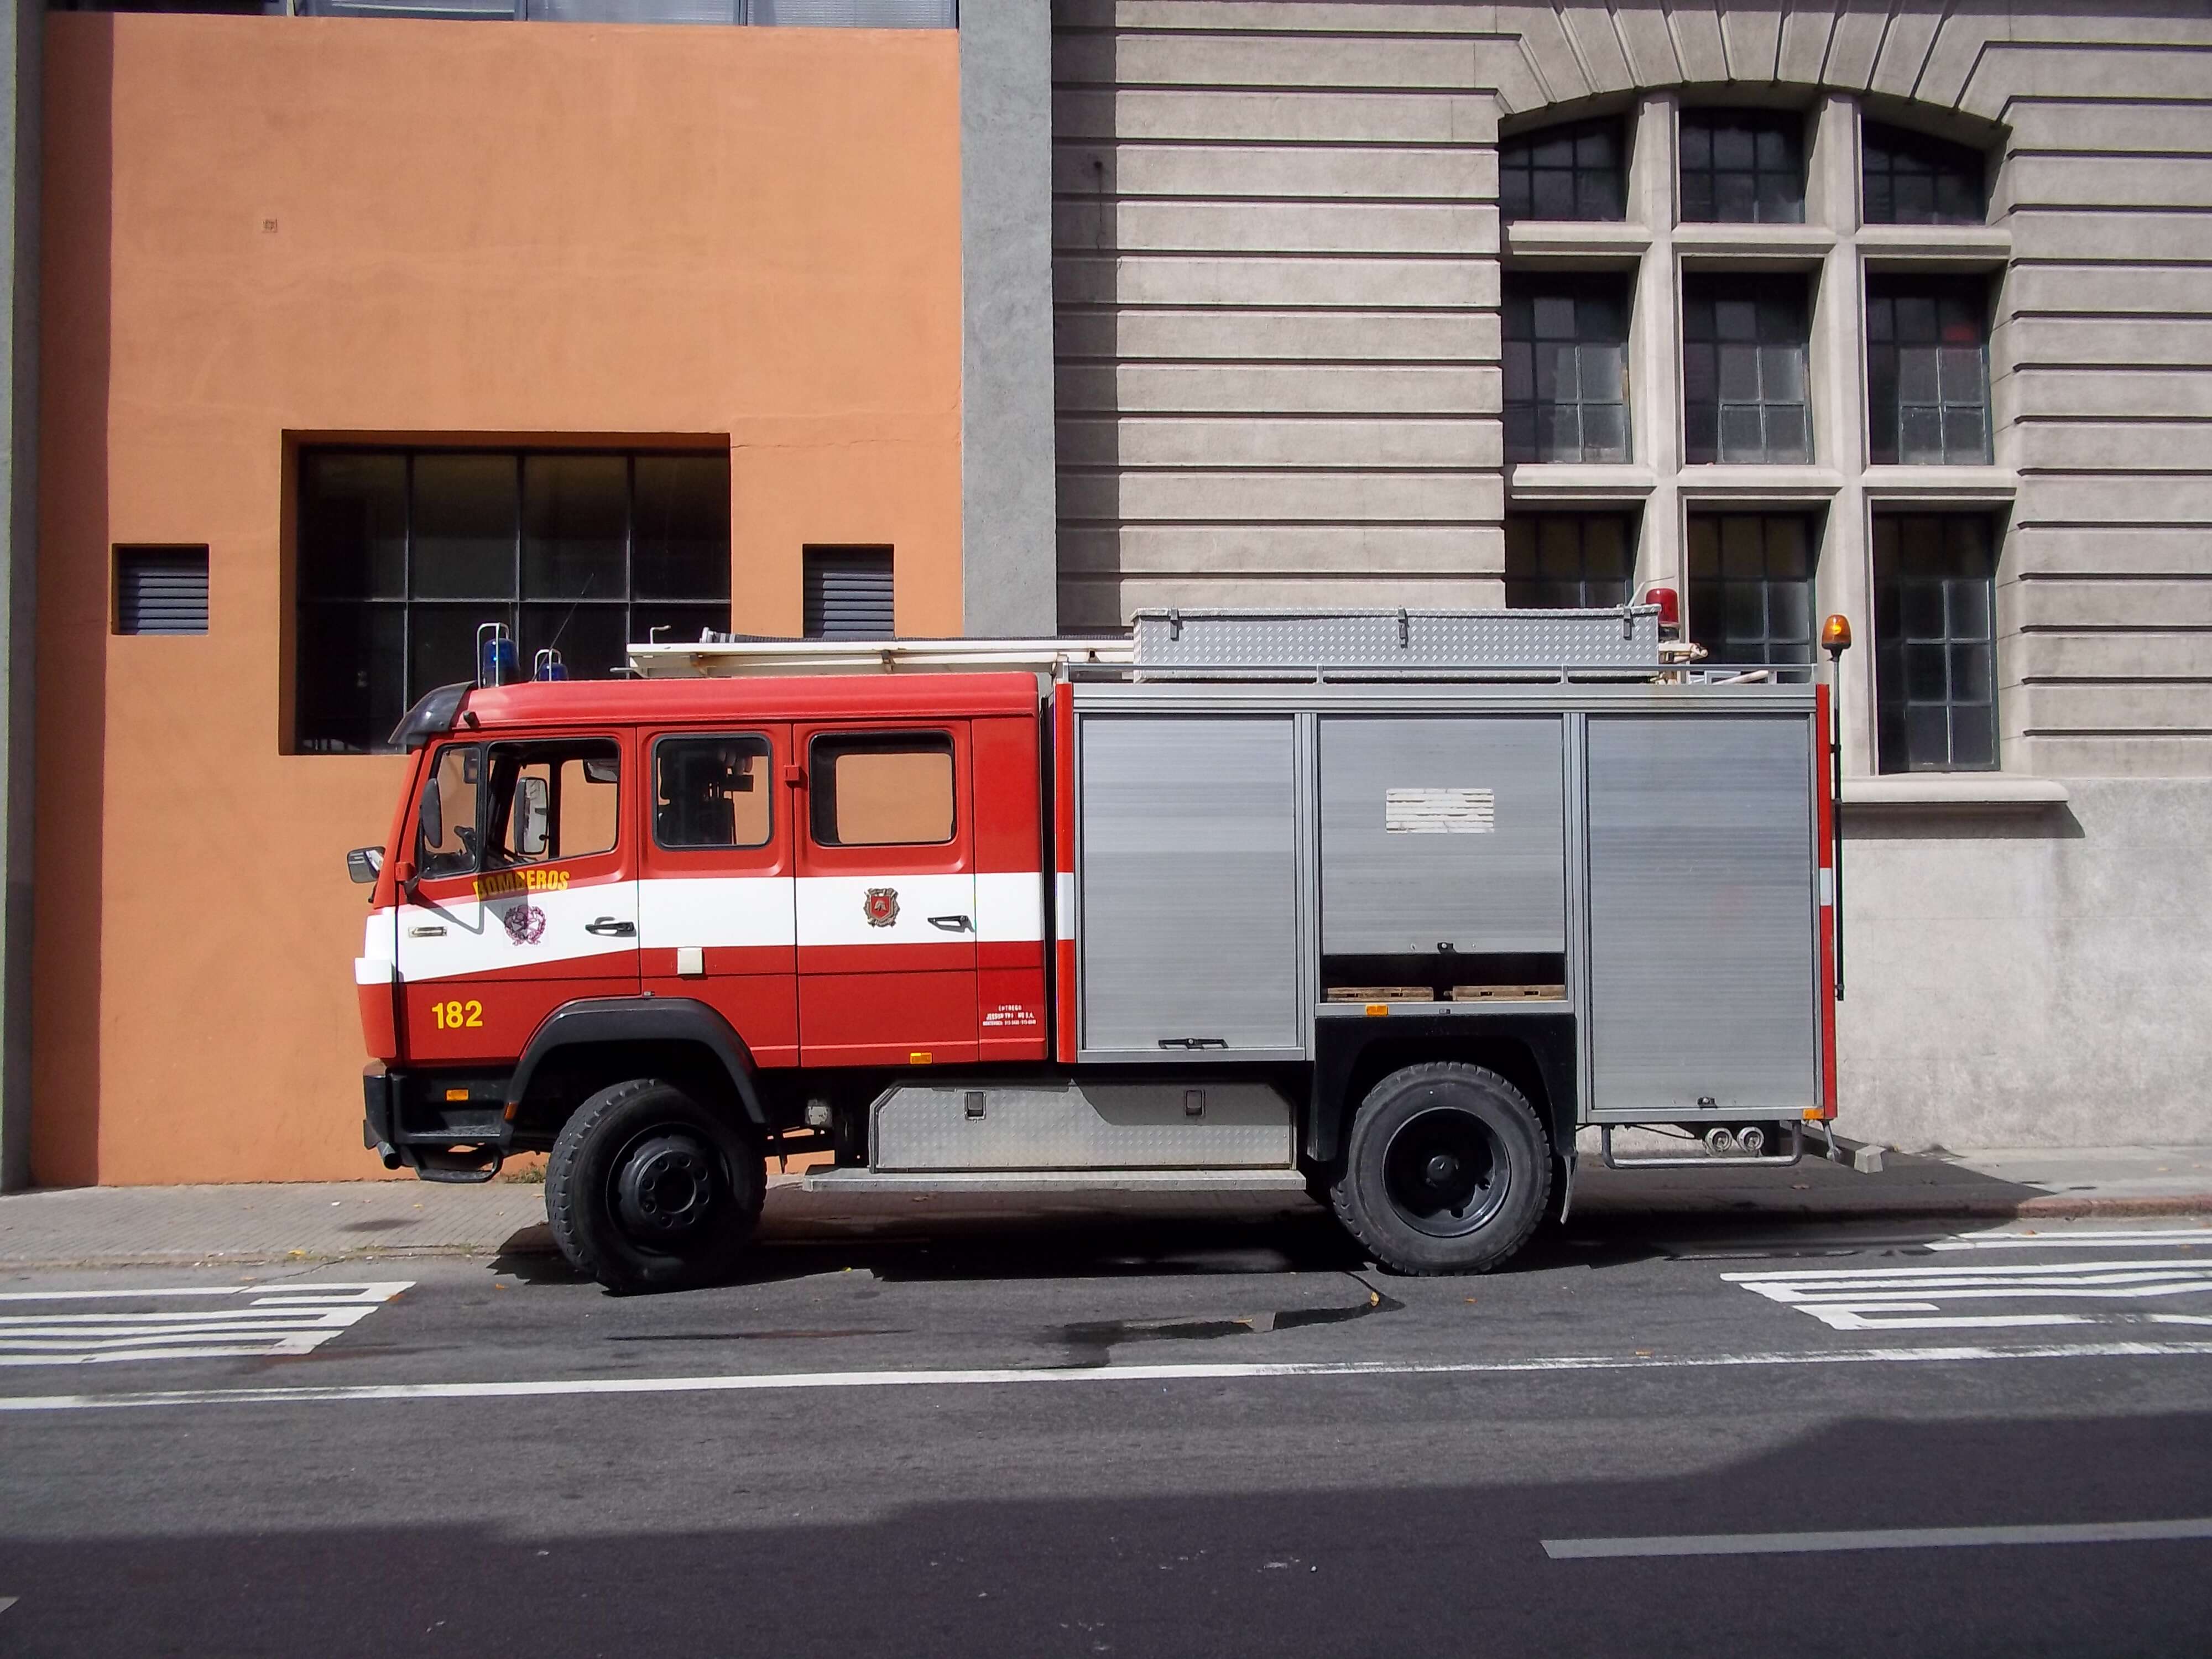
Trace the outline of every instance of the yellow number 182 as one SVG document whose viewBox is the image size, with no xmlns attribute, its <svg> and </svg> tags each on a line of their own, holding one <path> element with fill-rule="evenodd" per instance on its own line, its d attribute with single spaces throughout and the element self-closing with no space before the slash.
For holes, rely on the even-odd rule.
<svg viewBox="0 0 2212 1659">
<path fill-rule="evenodd" d="M 468 1001 L 449 1000 L 432 1004 L 432 1011 L 434 1022 L 439 1030 L 452 1030 L 482 1027 L 483 1004 L 471 999 Z"/>
</svg>

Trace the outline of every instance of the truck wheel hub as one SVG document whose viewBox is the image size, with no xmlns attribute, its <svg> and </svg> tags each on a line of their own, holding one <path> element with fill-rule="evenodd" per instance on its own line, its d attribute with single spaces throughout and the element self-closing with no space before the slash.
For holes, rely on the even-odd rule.
<svg viewBox="0 0 2212 1659">
<path fill-rule="evenodd" d="M 618 1212 L 627 1231 L 652 1238 L 665 1238 L 691 1231 L 704 1224 L 714 1205 L 714 1191 L 711 1160 L 704 1146 L 687 1134 L 659 1133 L 638 1146 L 622 1167 L 616 1183 Z"/>
<path fill-rule="evenodd" d="M 1416 1231 L 1437 1237 L 1460 1237 L 1480 1229 L 1503 1206 L 1509 1182 L 1509 1169 L 1488 1127 L 1473 1113 L 1439 1104 L 1415 1115 L 1393 1133 L 1383 1158 L 1383 1183 L 1389 1202 L 1401 1218 Z"/>
</svg>

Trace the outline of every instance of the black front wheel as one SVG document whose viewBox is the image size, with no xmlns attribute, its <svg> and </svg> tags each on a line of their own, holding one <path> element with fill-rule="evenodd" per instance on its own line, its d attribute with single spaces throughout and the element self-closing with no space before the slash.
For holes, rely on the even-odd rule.
<svg viewBox="0 0 2212 1659">
<path fill-rule="evenodd" d="M 766 1181 L 762 1155 L 719 1115 L 673 1085 L 652 1079 L 611 1086 L 589 1098 L 565 1123 L 547 1163 L 546 1213 L 556 1243 L 571 1265 L 617 1293 L 671 1290 L 719 1282 L 736 1270 L 758 1218 Z"/>
<path fill-rule="evenodd" d="M 1353 1122 L 1343 1165 L 1330 1197 L 1341 1224 L 1387 1268 L 1410 1275 L 1486 1272 L 1519 1251 L 1545 1214 L 1553 1176 L 1549 1145 L 1536 1114 L 1519 1091 L 1492 1071 L 1462 1063 L 1425 1063 L 1390 1073 L 1370 1092 Z"/>
</svg>

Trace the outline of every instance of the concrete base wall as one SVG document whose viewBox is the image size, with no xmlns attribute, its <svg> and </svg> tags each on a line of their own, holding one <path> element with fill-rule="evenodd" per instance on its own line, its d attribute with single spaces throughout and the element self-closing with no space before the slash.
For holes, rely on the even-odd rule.
<svg viewBox="0 0 2212 1659">
<path fill-rule="evenodd" d="M 2204 1018 L 2212 981 L 2212 861 L 2204 854 L 2204 826 L 2212 821 L 2212 781 L 2069 780 L 2069 802 L 2047 810 L 1963 814 L 1869 806 L 1845 810 L 1845 1000 L 1839 1012 L 1841 1127 L 1846 1133 L 1906 1147 L 2193 1142 L 2212 1139 L 2212 1024 Z"/>
</svg>

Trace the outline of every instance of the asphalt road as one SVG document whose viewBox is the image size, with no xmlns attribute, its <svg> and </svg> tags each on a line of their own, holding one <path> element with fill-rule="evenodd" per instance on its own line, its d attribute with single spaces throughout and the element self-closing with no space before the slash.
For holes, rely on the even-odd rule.
<svg viewBox="0 0 2212 1659">
<path fill-rule="evenodd" d="M 2107 1222 L 1966 1236 L 1589 1223 L 1545 1241 L 1516 1270 L 1480 1279 L 1401 1280 L 1373 1272 L 1312 1212 L 964 1217 L 937 1208 L 771 1243 L 747 1283 L 684 1296 L 617 1300 L 537 1259 L 377 1261 L 258 1273 L 137 1268 L 0 1278 L 0 1655 L 624 1655 L 2202 1654 L 2212 1626 L 2212 1228 Z"/>
</svg>

